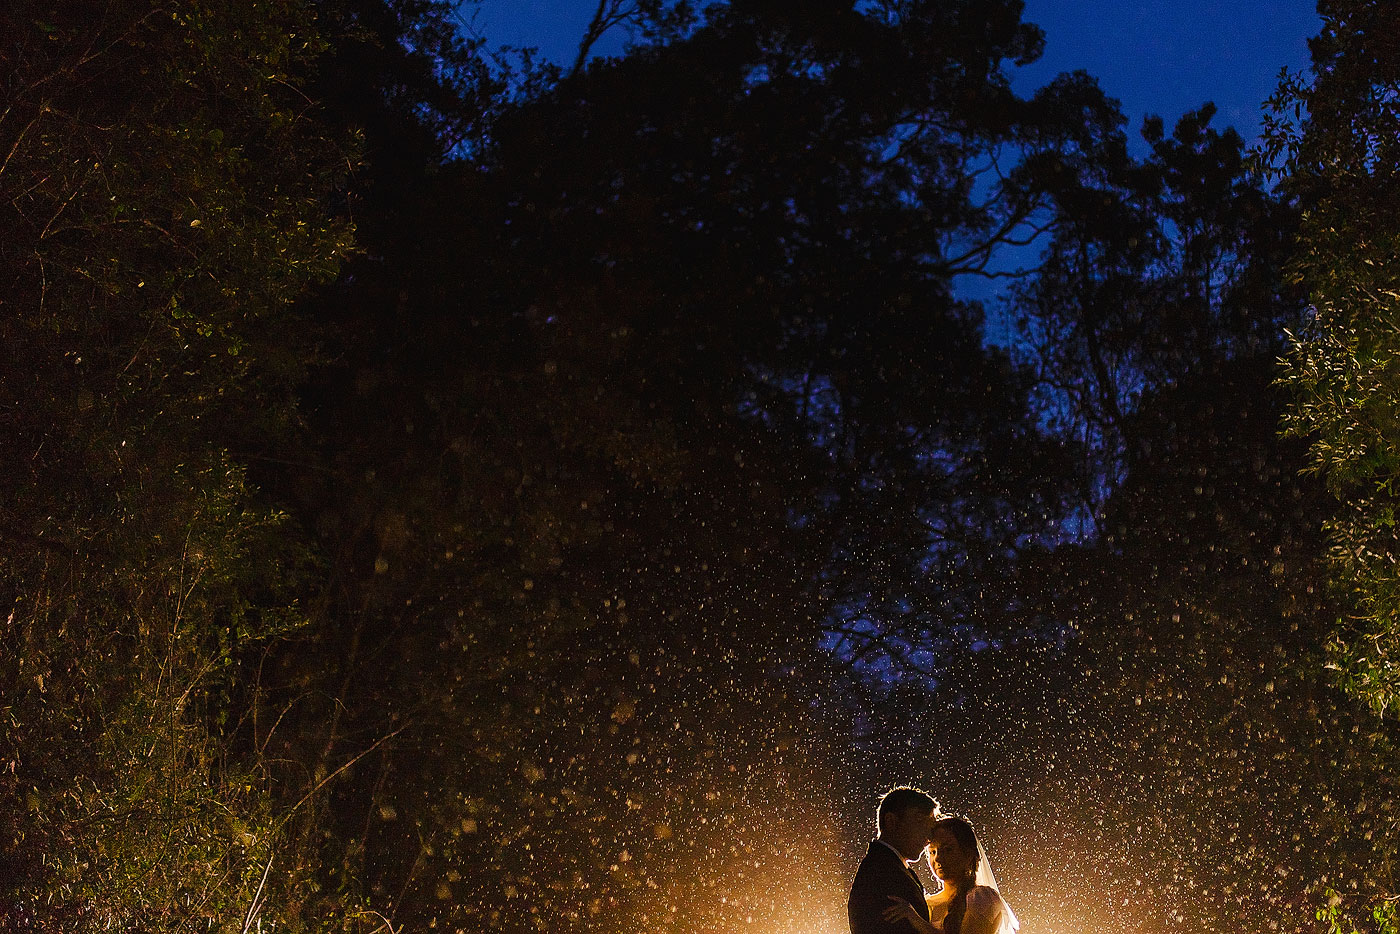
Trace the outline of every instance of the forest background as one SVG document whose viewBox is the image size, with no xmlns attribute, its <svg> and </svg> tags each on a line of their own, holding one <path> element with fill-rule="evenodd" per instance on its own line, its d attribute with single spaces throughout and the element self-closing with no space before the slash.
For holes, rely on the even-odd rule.
<svg viewBox="0 0 1400 934">
<path fill-rule="evenodd" d="M 469 38 L 454 7 L 427 0 L 18 2 L 0 11 L 4 95 L 0 118 L 0 294 L 4 654 L 0 661 L 0 922 L 6 930 L 840 932 L 845 881 L 869 832 L 874 797 L 894 780 L 914 780 L 977 821 L 1028 931 L 1395 931 L 1397 637 L 1395 258 L 1400 128 L 1400 11 L 1378 0 L 1325 0 L 1310 73 L 1283 76 L 1258 152 L 1201 110 L 1132 128 L 1090 75 L 1070 72 L 1020 96 L 1008 76 L 1038 58 L 1043 38 L 1014 0 L 737 0 L 712 6 L 603 0 L 574 66 L 558 67 Z M 995 308 L 958 297 L 955 278 L 1007 279 Z M 588 54 L 607 28 L 632 37 L 621 55 Z M 1001 260 L 1015 247 L 1036 261 L 1009 278 Z M 1014 339 L 985 340 L 991 317 Z"/>
</svg>

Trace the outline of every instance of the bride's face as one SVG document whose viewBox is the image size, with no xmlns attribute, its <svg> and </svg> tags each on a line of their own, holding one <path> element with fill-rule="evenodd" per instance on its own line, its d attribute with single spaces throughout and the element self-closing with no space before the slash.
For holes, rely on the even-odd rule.
<svg viewBox="0 0 1400 934">
<path fill-rule="evenodd" d="M 965 878 L 975 872 L 977 859 L 976 852 L 969 853 L 961 846 L 948 830 L 934 830 L 929 847 L 929 861 L 932 872 L 943 882 Z"/>
</svg>

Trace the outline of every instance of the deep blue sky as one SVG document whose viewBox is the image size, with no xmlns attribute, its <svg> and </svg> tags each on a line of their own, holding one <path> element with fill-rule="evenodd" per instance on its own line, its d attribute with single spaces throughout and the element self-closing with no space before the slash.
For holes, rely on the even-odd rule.
<svg viewBox="0 0 1400 934">
<path fill-rule="evenodd" d="M 1027 69 L 1017 86 L 1027 91 L 1059 72 L 1080 67 L 1098 77 L 1105 91 L 1121 100 L 1134 128 L 1148 112 L 1172 119 L 1210 99 L 1220 107 L 1219 122 L 1233 125 L 1249 140 L 1258 133 L 1260 103 L 1273 93 L 1280 68 L 1301 69 L 1308 64 L 1307 41 L 1320 27 L 1314 0 L 1163 0 L 1155 3 L 1120 0 L 1027 0 L 1025 18 L 1046 30 L 1046 52 L 1041 61 Z"/>
<path fill-rule="evenodd" d="M 1307 64 L 1306 39 L 1318 31 L 1314 0 L 1054 0 L 1026 0 L 1026 19 L 1046 29 L 1047 45 L 1045 57 L 1017 78 L 1017 88 L 1027 92 L 1061 71 L 1082 68 L 1099 78 L 1105 91 L 1121 100 L 1134 128 L 1148 112 L 1163 115 L 1170 124 L 1180 113 L 1214 99 L 1221 112 L 1217 122 L 1235 125 L 1248 140 L 1258 132 L 1259 104 L 1272 93 L 1280 67 L 1301 68 Z M 570 63 L 587 20 L 597 0 L 481 0 L 474 25 L 491 43 L 533 46 L 555 61 Z M 603 45 L 603 51 L 616 51 L 615 43 Z"/>
</svg>

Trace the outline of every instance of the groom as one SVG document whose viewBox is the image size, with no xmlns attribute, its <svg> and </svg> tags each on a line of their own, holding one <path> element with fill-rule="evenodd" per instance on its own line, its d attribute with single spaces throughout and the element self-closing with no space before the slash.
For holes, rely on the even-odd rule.
<svg viewBox="0 0 1400 934">
<path fill-rule="evenodd" d="M 937 801 L 927 794 L 912 787 L 902 786 L 891 790 L 881 798 L 877 812 L 877 835 L 860 865 L 852 884 L 848 901 L 848 915 L 851 934 L 908 934 L 911 922 L 904 920 L 894 922 L 884 921 L 883 912 L 896 904 L 890 896 L 907 901 L 926 921 L 930 917 L 922 883 L 910 867 L 925 851 L 930 841 L 931 828 L 940 810 Z"/>
</svg>

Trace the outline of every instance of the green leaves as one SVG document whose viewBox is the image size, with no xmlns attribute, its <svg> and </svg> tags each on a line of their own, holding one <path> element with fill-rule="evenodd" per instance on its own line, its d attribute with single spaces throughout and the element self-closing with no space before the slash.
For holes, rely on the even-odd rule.
<svg viewBox="0 0 1400 934">
<path fill-rule="evenodd" d="M 1312 81 L 1286 74 L 1272 103 L 1265 152 L 1281 162 L 1284 184 L 1307 208 L 1293 273 L 1308 288 L 1314 311 L 1312 321 L 1292 337 L 1281 380 L 1294 398 L 1283 424 L 1288 433 L 1310 439 L 1311 469 L 1321 474 L 1339 500 L 1339 510 L 1328 524 L 1334 580 L 1351 607 L 1332 640 L 1332 662 L 1344 684 L 1383 716 L 1400 716 L 1400 537 L 1395 536 L 1396 478 L 1400 473 L 1400 304 L 1395 260 L 1400 254 L 1400 229 L 1396 223 L 1400 194 L 1393 162 L 1395 129 L 1400 126 L 1400 102 L 1384 90 L 1400 68 L 1400 52 L 1387 39 L 1400 25 L 1392 5 L 1352 0 L 1327 6 L 1323 33 L 1315 43 Z"/>
<path fill-rule="evenodd" d="M 247 727 L 235 696 L 250 688 L 241 670 L 249 650 L 305 625 L 304 600 L 315 597 L 314 566 L 291 523 L 263 501 L 228 447 L 266 441 L 296 419 L 289 390 L 309 354 L 289 309 L 309 285 L 335 274 L 351 230 L 330 205 L 331 190 L 354 159 L 351 139 L 327 134 L 300 91 L 316 9 L 301 2 L 165 4 L 130 0 L 101 5 L 20 1 L 0 11 L 8 52 L 0 68 L 11 95 L 0 123 L 0 226 L 4 226 L 0 334 L 8 358 L 0 391 L 0 438 L 14 455 L 0 469 L 3 590 L 14 598 L 6 628 L 9 715 L 0 728 L 0 794 L 38 802 L 0 820 L 7 900 L 41 927 L 203 930 L 215 919 L 244 918 L 278 838 L 266 773 L 256 757 L 239 758 L 231 740 Z"/>
<path fill-rule="evenodd" d="M 1346 897 L 1332 888 L 1328 888 L 1322 893 L 1326 903 L 1315 912 L 1316 919 L 1325 925 L 1326 934 L 1359 934 L 1363 930 L 1377 934 L 1400 934 L 1400 899 L 1392 898 L 1379 899 L 1369 904 L 1357 904 L 1359 900 L 1356 896 Z M 1372 923 L 1366 926 L 1364 919 Z"/>
</svg>

